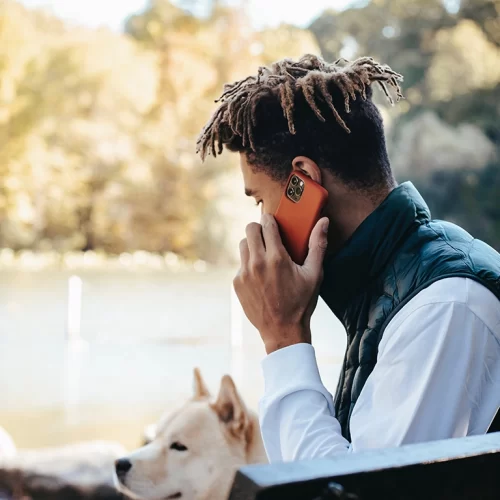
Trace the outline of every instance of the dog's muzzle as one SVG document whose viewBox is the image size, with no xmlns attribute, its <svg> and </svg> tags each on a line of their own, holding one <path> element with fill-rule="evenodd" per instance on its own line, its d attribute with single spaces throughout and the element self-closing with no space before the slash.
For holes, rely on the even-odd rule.
<svg viewBox="0 0 500 500">
<path fill-rule="evenodd" d="M 121 458 L 115 461 L 115 466 L 116 474 L 119 480 L 123 483 L 128 472 L 132 467 L 132 463 L 126 458 Z"/>
</svg>

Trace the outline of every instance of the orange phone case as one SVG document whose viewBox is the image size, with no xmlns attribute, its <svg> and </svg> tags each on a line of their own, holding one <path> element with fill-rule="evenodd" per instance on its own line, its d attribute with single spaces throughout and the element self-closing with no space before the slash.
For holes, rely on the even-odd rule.
<svg viewBox="0 0 500 500">
<path fill-rule="evenodd" d="M 283 243 L 293 261 L 300 265 L 304 263 L 308 253 L 309 239 L 312 231 L 317 222 L 321 217 L 321 213 L 328 197 L 328 192 L 320 185 L 304 174 L 294 170 L 287 181 L 286 186 L 275 214 L 275 218 L 279 227 Z M 303 188 L 299 199 L 297 199 L 297 188 Z M 290 196 L 290 190 L 294 190 L 294 194 Z M 293 180 L 295 176 L 299 181 Z M 297 183 L 292 186 L 292 182 Z"/>
</svg>

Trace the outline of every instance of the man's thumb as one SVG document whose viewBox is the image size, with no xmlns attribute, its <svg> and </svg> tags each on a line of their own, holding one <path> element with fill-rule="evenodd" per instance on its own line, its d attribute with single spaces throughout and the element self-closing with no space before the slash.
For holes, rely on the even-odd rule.
<svg viewBox="0 0 500 500">
<path fill-rule="evenodd" d="M 319 274 L 321 270 L 327 247 L 328 238 L 329 219 L 323 216 L 317 223 L 313 229 L 309 241 L 309 251 L 306 259 L 303 265 L 303 267 L 308 269 L 315 274 Z"/>
</svg>

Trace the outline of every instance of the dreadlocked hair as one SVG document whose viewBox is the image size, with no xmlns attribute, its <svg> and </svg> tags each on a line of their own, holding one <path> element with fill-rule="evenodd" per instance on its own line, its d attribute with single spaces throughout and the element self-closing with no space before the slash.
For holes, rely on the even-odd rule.
<svg viewBox="0 0 500 500">
<path fill-rule="evenodd" d="M 352 148 L 378 149 L 378 159 L 375 151 L 368 152 L 372 164 L 381 159 L 389 170 L 381 117 L 376 107 L 371 101 L 373 83 L 377 83 L 390 103 L 394 103 L 390 89 L 395 93 L 397 102 L 403 97 L 399 83 L 404 78 L 388 66 L 380 64 L 370 57 L 361 57 L 352 62 L 342 58 L 332 63 L 328 63 L 319 57 L 309 54 L 296 61 L 288 58 L 258 69 L 257 75 L 224 86 L 222 95 L 215 101 L 219 106 L 200 134 L 197 143 L 197 151 L 203 160 L 210 154 L 215 157 L 223 152 L 224 145 L 230 150 L 245 153 L 248 161 L 257 169 L 265 169 L 274 179 L 283 180 L 287 176 L 291 166 L 290 155 L 305 154 L 322 166 L 336 170 L 333 164 L 337 164 L 338 175 L 347 181 L 372 182 L 373 175 L 359 175 L 347 165 L 339 165 L 344 160 L 339 156 L 348 144 L 352 146 L 351 156 L 360 156 Z M 354 179 L 349 179 L 349 167 L 352 172 Z M 369 121 L 373 124 L 371 132 Z"/>
</svg>

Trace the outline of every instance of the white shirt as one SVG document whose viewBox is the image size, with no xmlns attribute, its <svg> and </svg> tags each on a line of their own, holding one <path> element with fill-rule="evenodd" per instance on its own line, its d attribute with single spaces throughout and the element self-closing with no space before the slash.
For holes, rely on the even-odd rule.
<svg viewBox="0 0 500 500">
<path fill-rule="evenodd" d="M 339 423 L 335 417 L 333 398 L 321 382 L 313 346 L 306 344 L 297 344 L 271 353 L 262 362 L 266 390 L 260 404 L 260 423 L 266 451 L 271 462 L 328 457 L 340 453 L 349 453 L 371 448 L 395 447 L 406 444 L 485 433 L 500 405 L 500 301 L 486 288 L 473 280 L 462 278 L 447 278 L 437 282 L 420 292 L 403 307 L 388 324 L 379 346 L 377 362 L 356 403 L 350 421 L 351 443 L 342 437 Z"/>
</svg>

